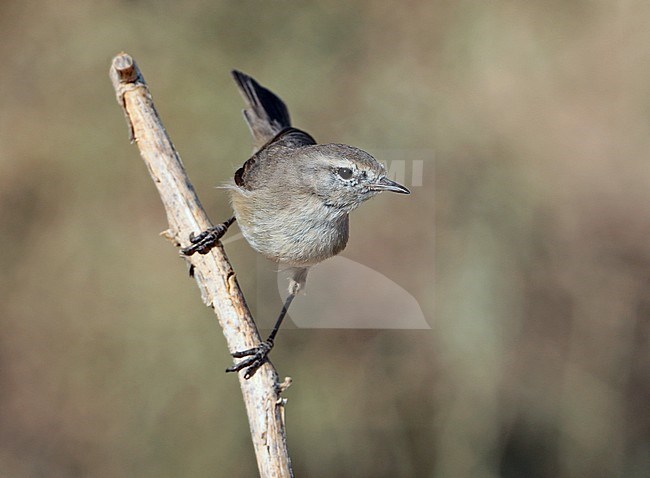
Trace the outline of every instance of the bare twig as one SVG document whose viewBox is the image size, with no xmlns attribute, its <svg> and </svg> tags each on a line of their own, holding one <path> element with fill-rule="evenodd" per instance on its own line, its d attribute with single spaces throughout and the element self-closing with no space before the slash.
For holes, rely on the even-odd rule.
<svg viewBox="0 0 650 478">
<path fill-rule="evenodd" d="M 187 244 L 190 233 L 204 230 L 211 225 L 186 174 L 180 158 L 166 132 L 155 109 L 149 90 L 136 64 L 128 54 L 122 52 L 113 59 L 110 75 L 118 100 L 124 111 L 130 131 L 130 137 L 137 145 L 158 190 L 167 215 L 169 229 L 162 233 L 178 245 Z M 281 387 L 274 367 L 268 362 L 251 379 L 246 380 L 239 374 L 240 383 L 249 421 L 251 433 L 261 477 L 293 477 L 287 449 L 284 422 L 284 399 L 280 398 Z M 259 345 L 260 338 L 236 279 L 235 274 L 220 243 L 210 253 L 203 255 L 196 254 L 186 259 L 191 262 L 204 303 L 215 310 L 230 351 L 243 350 Z"/>
</svg>

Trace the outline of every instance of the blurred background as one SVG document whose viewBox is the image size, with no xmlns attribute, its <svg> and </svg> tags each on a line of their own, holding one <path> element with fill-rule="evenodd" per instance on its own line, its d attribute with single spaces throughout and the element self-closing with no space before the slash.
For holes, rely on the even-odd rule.
<svg viewBox="0 0 650 478">
<path fill-rule="evenodd" d="M 330 301 L 338 327 L 300 327 L 296 320 L 281 331 L 272 358 L 281 375 L 294 378 L 287 396 L 288 443 L 297 477 L 641 477 L 650 476 L 650 321 L 650 3 L 639 1 L 380 1 L 338 2 L 260 1 L 4 1 L 0 5 L 0 256 L 0 475 L 4 477 L 251 477 L 257 473 L 237 378 L 222 372 L 231 361 L 218 325 L 173 247 L 157 235 L 167 227 L 159 198 L 126 128 L 107 75 L 112 57 L 123 49 L 135 58 L 149 83 L 156 105 L 213 222 L 229 217 L 226 192 L 217 189 L 249 155 L 252 143 L 240 113 L 242 102 L 228 73 L 234 67 L 251 74 L 285 98 L 295 123 L 322 141 L 354 144 L 389 162 L 402 160 L 411 197 L 383 194 L 353 213 L 351 239 L 342 257 L 371 269 L 415 303 L 427 327 L 387 329 L 385 313 L 377 327 L 345 328 L 346 312 L 338 303 L 373 302 L 373 282 L 359 281 Z M 273 266 L 260 261 L 243 240 L 233 240 L 225 246 L 252 307 L 262 326 L 277 314 L 279 299 Z M 361 306 L 347 312 L 353 322 Z"/>
</svg>

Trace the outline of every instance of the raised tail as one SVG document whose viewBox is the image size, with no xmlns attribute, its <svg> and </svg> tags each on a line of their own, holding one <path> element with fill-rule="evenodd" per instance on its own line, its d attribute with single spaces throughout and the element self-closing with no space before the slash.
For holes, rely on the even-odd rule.
<svg viewBox="0 0 650 478">
<path fill-rule="evenodd" d="M 283 101 L 271 91 L 263 87 L 253 78 L 237 70 L 233 70 L 232 75 L 246 103 L 243 113 L 254 140 L 255 150 L 259 149 L 283 130 L 291 126 L 290 116 L 287 108 Z"/>
</svg>

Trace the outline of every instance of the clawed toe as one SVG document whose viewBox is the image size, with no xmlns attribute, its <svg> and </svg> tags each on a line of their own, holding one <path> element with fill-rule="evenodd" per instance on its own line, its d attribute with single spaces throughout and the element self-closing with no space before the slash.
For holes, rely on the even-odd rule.
<svg viewBox="0 0 650 478">
<path fill-rule="evenodd" d="M 207 231 L 203 231 L 197 235 L 196 236 L 194 232 L 190 233 L 189 239 L 192 244 L 196 244 L 199 243 L 206 238 L 206 236 L 210 233 Z"/>
<path fill-rule="evenodd" d="M 262 365 L 268 361 L 268 355 L 273 346 L 273 340 L 268 340 L 261 343 L 256 347 L 242 351 L 232 353 L 231 355 L 235 358 L 243 358 L 244 360 L 226 369 L 226 372 L 238 372 L 245 369 L 244 378 L 249 379 L 253 376 Z"/>
<path fill-rule="evenodd" d="M 206 254 L 214 246 L 225 231 L 221 232 L 217 227 L 214 227 L 202 232 L 198 235 L 190 234 L 189 238 L 192 245 L 180 250 L 182 254 L 189 256 L 195 253 Z"/>
<path fill-rule="evenodd" d="M 197 252 L 200 254 L 207 254 L 217 243 L 222 236 L 226 233 L 229 224 L 219 224 L 206 230 L 196 235 L 192 232 L 189 237 L 189 239 L 192 245 L 181 249 L 181 254 L 188 256 L 190 256 Z"/>
</svg>

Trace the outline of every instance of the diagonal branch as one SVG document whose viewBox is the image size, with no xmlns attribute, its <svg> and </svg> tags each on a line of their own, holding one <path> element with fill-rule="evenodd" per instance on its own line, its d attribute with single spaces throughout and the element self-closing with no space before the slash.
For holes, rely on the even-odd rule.
<svg viewBox="0 0 650 478">
<path fill-rule="evenodd" d="M 156 111 L 148 88 L 136 64 L 128 54 L 120 53 L 113 59 L 110 75 L 119 103 L 124 111 L 130 131 L 131 140 L 135 141 L 158 190 L 167 215 L 169 229 L 163 233 L 178 246 L 182 243 L 187 245 L 190 233 L 207 229 L 211 224 L 186 174 L 180 158 L 166 132 Z M 239 374 L 240 383 L 249 421 L 251 433 L 261 477 L 293 477 L 287 449 L 284 422 L 284 411 L 285 399 L 280 398 L 280 393 L 288 384 L 279 385 L 277 374 L 272 364 L 268 362 L 251 379 L 246 380 Z M 222 247 L 219 243 L 210 253 L 203 255 L 196 254 L 186 259 L 191 263 L 204 303 L 215 310 L 230 352 L 252 348 L 260 343 L 260 337 L 238 284 L 233 270 Z"/>
</svg>

